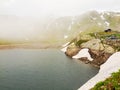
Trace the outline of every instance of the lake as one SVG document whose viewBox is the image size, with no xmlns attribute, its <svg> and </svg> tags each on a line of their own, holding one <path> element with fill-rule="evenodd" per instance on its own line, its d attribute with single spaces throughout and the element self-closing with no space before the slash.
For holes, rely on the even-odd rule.
<svg viewBox="0 0 120 90">
<path fill-rule="evenodd" d="M 94 67 L 84 63 L 78 60 L 72 59 L 67 57 L 64 53 L 57 49 L 6 49 L 4 50 L 0 50 L 0 90 L 76 90 L 87 81 L 91 78 L 98 73 L 98 69 Z"/>
</svg>

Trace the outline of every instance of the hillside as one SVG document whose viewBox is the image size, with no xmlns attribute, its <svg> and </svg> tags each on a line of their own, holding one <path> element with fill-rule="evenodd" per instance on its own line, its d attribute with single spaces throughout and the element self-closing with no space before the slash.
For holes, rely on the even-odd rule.
<svg viewBox="0 0 120 90">
<path fill-rule="evenodd" d="M 70 41 L 74 38 L 79 38 L 79 34 L 83 35 L 85 37 L 87 33 L 98 32 L 103 31 L 106 29 L 111 28 L 111 29 L 116 31 L 120 31 L 120 13 L 118 12 L 104 12 L 90 11 L 88 12 L 87 12 L 78 16 L 74 16 L 56 17 L 36 18 L 26 17 L 21 17 L 9 15 L 10 16 L 4 15 L 0 15 L 0 31 L 1 35 L 0 36 L 0 40 L 9 41 L 9 38 L 12 42 L 11 38 L 12 39 L 16 39 L 12 41 L 19 41 L 18 42 L 18 43 L 22 41 L 25 42 L 38 42 L 57 43 L 61 44 L 61 45 L 66 42 Z"/>
</svg>

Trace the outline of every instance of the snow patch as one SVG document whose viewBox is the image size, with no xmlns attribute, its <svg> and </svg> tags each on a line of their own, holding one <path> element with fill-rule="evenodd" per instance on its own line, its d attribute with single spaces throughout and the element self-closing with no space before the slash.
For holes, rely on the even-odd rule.
<svg viewBox="0 0 120 90">
<path fill-rule="evenodd" d="M 72 57 L 72 58 L 76 58 L 77 59 L 83 57 L 87 57 L 91 62 L 93 60 L 90 55 L 87 48 L 80 50 L 78 54 Z"/>
<path fill-rule="evenodd" d="M 66 35 L 64 35 L 64 39 L 67 39 L 69 37 Z"/>
<path fill-rule="evenodd" d="M 107 14 L 108 15 L 110 16 L 110 13 L 108 11 Z"/>
<path fill-rule="evenodd" d="M 82 86 L 77 90 L 88 90 L 93 87 L 94 87 L 94 85 L 100 81 L 102 81 L 109 77 L 110 75 L 111 77 L 111 73 L 116 72 L 120 69 L 120 52 L 117 52 L 115 53 L 102 65 L 100 67 L 99 73 L 95 76 Z"/>
<path fill-rule="evenodd" d="M 109 26 L 111 24 L 109 22 L 105 21 L 106 26 Z"/>
<path fill-rule="evenodd" d="M 65 43 L 67 44 L 62 45 L 63 49 L 62 47 L 61 51 L 66 52 L 67 50 L 68 45 L 70 42 Z"/>
<path fill-rule="evenodd" d="M 65 47 L 61 49 L 62 52 L 66 52 L 67 50 L 67 48 L 68 46 Z"/>
<path fill-rule="evenodd" d="M 102 20 L 105 20 L 105 16 L 104 18 L 103 14 L 100 16 Z"/>
<path fill-rule="evenodd" d="M 62 46 L 62 47 L 66 47 L 70 42 L 68 42 L 63 45 Z"/>
</svg>

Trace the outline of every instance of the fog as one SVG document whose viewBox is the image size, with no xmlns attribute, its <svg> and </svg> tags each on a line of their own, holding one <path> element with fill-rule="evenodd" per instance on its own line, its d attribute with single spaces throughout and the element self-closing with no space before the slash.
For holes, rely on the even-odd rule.
<svg viewBox="0 0 120 90">
<path fill-rule="evenodd" d="M 120 9 L 119 4 L 120 6 L 120 0 L 0 0 L 0 13 L 3 14 L 12 14 L 20 16 L 35 16 L 35 17 L 52 15 L 55 16 L 62 16 L 77 15 L 83 12 L 90 10 L 95 10 L 93 9 L 102 10 L 118 10 Z"/>
<path fill-rule="evenodd" d="M 46 28 L 52 21 L 59 17 L 70 16 L 74 16 L 79 15 L 85 12 L 90 10 L 109 11 L 119 11 L 120 9 L 119 4 L 120 6 L 120 0 L 0 0 L 0 38 L 19 39 L 29 40 L 30 39 L 44 39 L 49 36 L 53 38 L 61 38 L 63 35 L 64 31 L 57 31 L 53 30 L 51 32 L 49 28 L 48 32 Z M 57 35 L 55 36 L 56 33 L 54 32 L 57 32 L 61 35 Z M 53 37 L 54 34 L 55 37 Z"/>
</svg>

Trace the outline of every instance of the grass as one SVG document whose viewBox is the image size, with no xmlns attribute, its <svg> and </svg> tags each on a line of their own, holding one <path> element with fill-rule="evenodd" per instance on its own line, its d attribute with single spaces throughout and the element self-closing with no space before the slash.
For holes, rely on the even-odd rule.
<svg viewBox="0 0 120 90">
<path fill-rule="evenodd" d="M 99 82 L 92 88 L 89 90 L 120 90 L 120 69 L 119 71 L 111 74 L 111 76 L 104 81 L 101 81 Z"/>
<path fill-rule="evenodd" d="M 0 39 L 0 45 L 7 45 L 12 44 L 12 42 L 8 40 L 6 40 Z"/>
<path fill-rule="evenodd" d="M 76 46 L 80 46 L 81 44 L 93 39 L 98 38 L 96 39 L 100 39 L 100 40 L 104 43 L 102 44 L 107 44 L 105 43 L 106 42 L 106 40 L 110 39 L 112 42 L 113 42 L 111 38 L 114 36 L 115 38 L 120 39 L 120 32 L 115 31 L 107 32 L 102 31 L 100 32 L 96 32 L 87 34 L 83 34 L 83 33 L 79 35 L 79 40 L 77 40 L 77 38 L 72 40 L 71 42 L 74 42 Z M 120 46 L 114 46 L 114 42 L 112 46 L 118 51 L 120 51 Z M 103 42 L 104 40 L 105 42 L 104 42 Z"/>
<path fill-rule="evenodd" d="M 115 36 L 120 39 L 120 32 L 113 31 L 109 32 L 103 32 L 105 31 L 101 32 L 96 32 L 96 36 L 95 35 L 95 33 L 91 33 L 89 34 L 91 37 L 96 37 L 97 35 L 97 38 L 101 38 L 105 39 L 106 37 Z"/>
<path fill-rule="evenodd" d="M 78 46 L 79 46 L 83 43 L 89 41 L 87 40 L 80 40 L 76 42 L 75 45 Z"/>
</svg>

